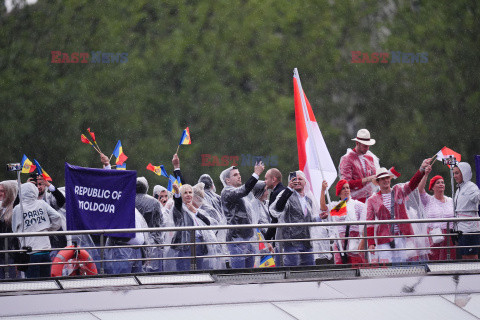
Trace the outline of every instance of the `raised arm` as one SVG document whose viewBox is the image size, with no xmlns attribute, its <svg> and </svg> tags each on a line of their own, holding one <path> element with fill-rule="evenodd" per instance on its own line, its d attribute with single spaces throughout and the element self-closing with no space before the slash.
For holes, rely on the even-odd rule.
<svg viewBox="0 0 480 320">
<path fill-rule="evenodd" d="M 420 168 L 410 180 L 409 183 L 408 183 L 403 186 L 403 190 L 405 194 L 406 195 L 407 195 L 416 189 L 424 175 L 427 167 L 430 167 L 430 171 L 431 170 L 430 161 L 430 159 L 425 159 L 422 163 L 420 167 Z"/>
<path fill-rule="evenodd" d="M 425 169 L 425 174 L 422 178 L 418 186 L 419 192 L 422 194 L 426 193 L 425 188 L 426 183 L 428 178 L 428 176 L 432 169 L 431 166 L 430 166 Z"/>
</svg>

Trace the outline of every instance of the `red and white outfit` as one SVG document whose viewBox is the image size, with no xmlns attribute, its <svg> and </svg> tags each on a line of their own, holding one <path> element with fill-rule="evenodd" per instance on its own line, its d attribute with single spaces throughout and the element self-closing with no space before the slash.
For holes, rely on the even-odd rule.
<svg viewBox="0 0 480 320">
<path fill-rule="evenodd" d="M 398 184 L 392 187 L 393 193 L 394 209 L 394 219 L 408 219 L 407 210 L 405 204 L 407 197 L 418 185 L 425 172 L 417 171 L 408 183 L 404 184 Z M 381 224 L 376 226 L 376 231 L 374 225 L 367 226 L 368 246 L 377 244 L 375 249 L 390 249 L 390 242 L 395 241 L 395 249 L 406 248 L 406 243 L 405 238 L 379 238 L 375 239 L 370 237 L 377 236 L 392 236 L 390 224 Z M 388 197 L 383 197 L 381 191 L 370 197 L 367 202 L 367 220 L 391 220 L 390 205 L 386 206 L 383 199 Z M 379 260 L 385 262 L 403 262 L 407 260 L 407 255 L 405 251 L 377 251 Z M 414 234 L 413 229 L 410 223 L 405 223 L 401 224 L 397 224 L 392 235 L 404 235 L 406 236 Z"/>
<path fill-rule="evenodd" d="M 331 216 L 332 222 L 341 222 L 345 221 L 349 222 L 354 221 L 364 221 L 366 217 L 366 205 L 360 201 L 349 198 L 346 204 L 347 214 L 342 216 Z M 364 254 L 360 252 L 347 253 L 348 261 L 349 264 L 365 263 Z M 345 240 L 341 240 L 343 250 L 358 250 L 360 239 L 348 239 L 348 248 L 345 248 Z M 332 226 L 332 228 L 336 228 L 334 234 L 339 237 L 345 237 L 346 233 L 346 225 Z M 357 225 L 350 225 L 349 237 L 360 237 L 360 227 Z M 340 253 L 335 253 L 334 258 L 335 264 L 343 264 Z M 329 213 L 336 205 L 338 205 L 340 201 L 335 201 L 327 205 Z M 334 242 L 334 250 L 337 251 L 338 249 L 337 241 Z M 361 228 L 363 228 L 362 224 Z"/>
<path fill-rule="evenodd" d="M 439 200 L 433 196 L 423 192 L 420 196 L 425 209 L 425 218 L 431 219 L 454 218 L 453 199 L 444 195 L 444 201 Z M 450 258 L 455 259 L 456 255 L 456 251 L 453 245 L 452 239 L 445 236 L 443 236 L 443 241 L 434 243 L 433 238 L 429 238 L 431 248 L 440 247 L 445 247 L 449 246 L 452 248 L 446 249 L 432 249 L 430 254 L 428 256 L 430 260 L 447 260 L 447 254 L 450 249 Z M 438 236 L 440 229 L 442 234 L 448 233 L 446 222 L 438 222 L 434 223 L 428 223 L 427 230 L 428 234 L 434 234 Z"/>
<path fill-rule="evenodd" d="M 359 155 L 355 149 L 348 149 L 346 154 L 340 158 L 339 171 L 340 179 L 344 179 L 348 181 L 351 191 L 351 195 L 352 199 L 358 200 L 364 203 L 378 188 L 373 183 L 369 182 L 365 185 L 361 182 L 363 178 L 375 175 L 377 167 L 379 169 L 379 160 L 373 153 L 369 151 L 364 155 Z"/>
</svg>

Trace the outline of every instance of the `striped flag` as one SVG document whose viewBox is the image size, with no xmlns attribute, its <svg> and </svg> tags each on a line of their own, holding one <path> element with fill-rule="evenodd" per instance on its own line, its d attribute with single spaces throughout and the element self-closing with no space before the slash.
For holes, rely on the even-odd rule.
<svg viewBox="0 0 480 320">
<path fill-rule="evenodd" d="M 320 199 L 321 193 L 321 188 L 323 180 L 327 180 L 329 188 L 337 178 L 337 171 L 329 152 L 314 115 L 310 104 L 303 90 L 297 69 L 295 67 L 293 80 L 294 90 L 295 114 L 297 141 L 299 164 L 300 170 L 304 172 L 309 182 L 316 199 Z"/>
</svg>

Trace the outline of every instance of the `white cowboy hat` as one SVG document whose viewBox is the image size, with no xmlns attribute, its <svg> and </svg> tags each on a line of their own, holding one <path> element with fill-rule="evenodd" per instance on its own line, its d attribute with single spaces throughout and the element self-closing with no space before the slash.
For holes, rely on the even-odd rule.
<svg viewBox="0 0 480 320">
<path fill-rule="evenodd" d="M 362 144 L 370 146 L 375 144 L 376 142 L 375 140 L 370 138 L 370 132 L 366 129 L 360 129 L 357 133 L 357 137 L 351 140 L 356 141 Z"/>
<path fill-rule="evenodd" d="M 376 178 L 377 180 L 383 178 L 390 176 L 391 177 L 395 177 L 391 172 L 384 167 L 380 167 L 382 168 L 377 168 L 376 173 Z"/>
</svg>

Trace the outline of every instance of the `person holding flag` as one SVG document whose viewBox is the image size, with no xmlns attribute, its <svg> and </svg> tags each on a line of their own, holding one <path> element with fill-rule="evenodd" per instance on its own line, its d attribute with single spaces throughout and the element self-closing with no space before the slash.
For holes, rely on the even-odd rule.
<svg viewBox="0 0 480 320">
<path fill-rule="evenodd" d="M 376 180 L 380 188 L 379 192 L 371 196 L 367 201 L 367 220 L 389 220 L 408 219 L 406 203 L 408 196 L 416 189 L 424 175 L 427 167 L 430 167 L 430 159 L 425 159 L 418 170 L 408 183 L 402 184 L 397 184 L 391 187 L 391 181 L 395 174 L 383 167 L 376 170 Z M 393 224 L 382 224 L 377 226 L 371 225 L 367 225 L 368 246 L 370 250 L 381 249 L 388 249 L 385 251 L 378 251 L 378 257 L 380 261 L 389 262 L 406 262 L 408 256 L 407 252 L 399 250 L 395 251 L 388 251 L 391 248 L 401 249 L 406 248 L 406 237 L 389 238 L 388 236 L 406 236 L 414 235 L 412 225 L 408 223 L 402 224 L 391 223 Z M 374 239 L 373 236 L 387 236 L 383 238 Z"/>
<path fill-rule="evenodd" d="M 175 205 L 171 216 L 174 226 L 178 227 L 197 226 L 207 226 L 211 224 L 211 220 L 205 216 L 204 212 L 194 206 L 193 201 L 194 195 L 192 186 L 188 184 L 183 184 L 180 188 L 174 183 L 173 188 L 175 192 L 174 199 Z M 201 258 L 202 255 L 214 256 L 218 254 L 217 245 L 211 244 L 201 244 L 204 242 L 214 243 L 218 241 L 211 230 L 198 230 L 194 232 L 195 237 L 196 247 L 196 269 L 205 270 L 217 269 L 219 261 L 217 258 Z M 191 237 L 192 233 L 185 231 L 176 231 L 173 235 L 171 243 L 177 245 L 168 247 L 166 251 L 166 256 L 170 258 L 184 258 L 192 256 L 191 245 L 178 245 L 184 243 L 190 243 L 194 240 Z M 190 270 L 191 264 L 191 258 L 187 259 L 170 259 L 165 261 L 165 271 L 183 271 Z"/>
<path fill-rule="evenodd" d="M 57 211 L 64 207 L 65 203 L 65 197 L 63 193 L 59 190 L 51 183 L 52 179 L 43 169 L 40 165 L 37 160 L 34 160 L 37 172 L 30 173 L 30 178 L 26 181 L 33 183 L 38 189 L 38 200 L 44 200 Z M 49 190 L 48 194 L 46 191 Z"/>
<path fill-rule="evenodd" d="M 350 186 L 347 180 L 341 179 L 336 185 L 336 196 L 339 196 L 340 201 L 334 201 L 327 205 L 325 199 L 325 192 L 328 186 L 327 180 L 322 183 L 322 195 L 320 199 L 320 204 L 322 212 L 321 217 L 325 218 L 330 213 L 332 222 L 355 221 L 361 221 L 366 219 L 366 205 L 362 202 L 351 198 Z M 359 237 L 361 233 L 359 225 L 342 225 L 331 227 L 336 230 L 333 233 L 336 237 L 347 238 L 347 239 L 335 241 L 334 248 L 335 251 L 357 250 L 360 244 L 360 239 L 349 239 L 349 237 Z M 342 253 L 335 253 L 334 258 L 335 264 L 346 264 L 344 263 L 355 264 L 364 263 L 363 253 L 353 252 L 347 252 L 342 260 Z"/>
<path fill-rule="evenodd" d="M 164 215 L 163 215 L 160 202 L 153 197 L 147 194 L 149 186 L 145 177 L 138 177 L 136 183 L 135 207 L 145 220 L 148 227 L 151 228 L 156 228 L 164 226 Z M 153 260 L 144 263 L 144 267 L 149 272 L 158 272 L 162 271 L 162 264 L 161 260 Z M 149 255 L 160 259 L 163 255 L 163 248 L 159 246 L 155 247 L 149 248 Z M 159 245 L 163 243 L 163 234 L 157 231 L 155 232 L 150 232 L 151 238 L 153 243 Z"/>
<path fill-rule="evenodd" d="M 418 187 L 422 203 L 425 208 L 425 217 L 431 219 L 454 218 L 454 210 L 452 198 L 445 196 L 445 183 L 443 177 L 439 175 L 434 176 L 429 183 L 428 191 L 433 191 L 433 195 L 429 195 L 425 190 L 426 181 L 431 170 L 427 167 L 425 175 L 422 179 Z M 436 222 L 427 224 L 427 233 L 433 237 L 429 237 L 429 243 L 432 248 L 428 257 L 429 261 L 442 260 L 446 260 L 449 252 L 451 258 L 456 258 L 456 251 L 453 245 L 453 239 L 449 236 L 443 236 L 443 234 L 449 233 L 446 222 Z M 440 249 L 433 249 L 436 247 L 444 247 Z"/>
</svg>

